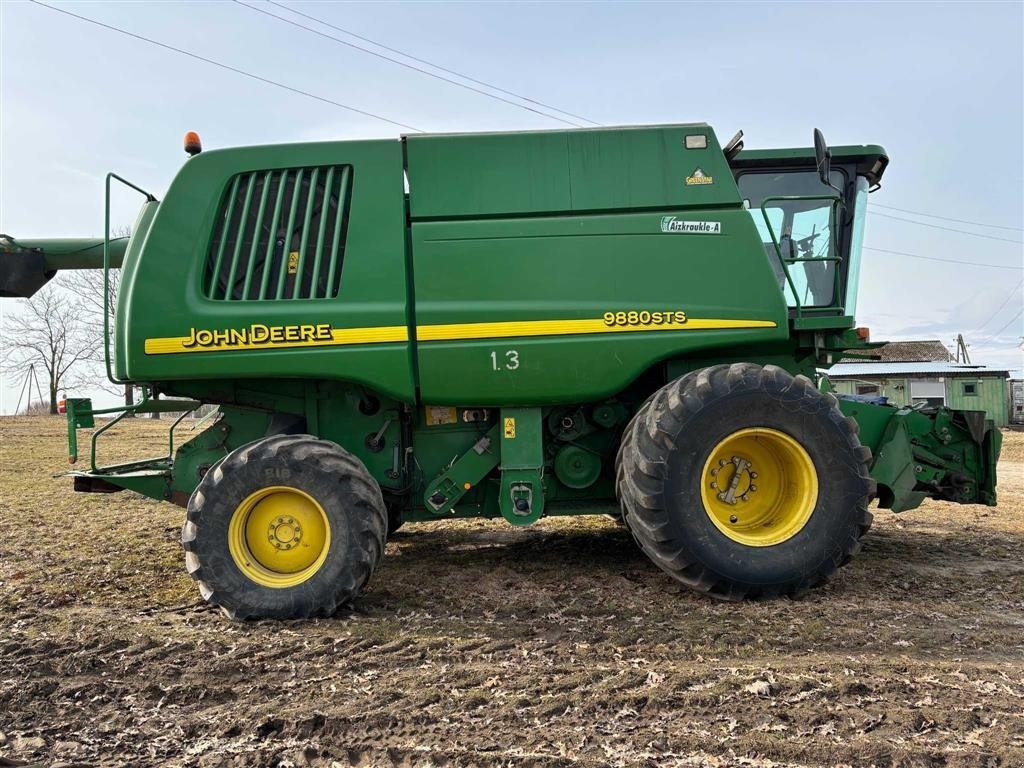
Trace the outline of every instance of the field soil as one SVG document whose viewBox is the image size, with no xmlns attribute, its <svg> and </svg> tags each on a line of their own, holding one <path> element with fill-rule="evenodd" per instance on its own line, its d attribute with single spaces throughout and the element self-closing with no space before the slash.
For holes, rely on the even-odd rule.
<svg viewBox="0 0 1024 768">
<path fill-rule="evenodd" d="M 1006 432 L 997 509 L 931 502 L 900 517 L 880 510 L 861 554 L 830 583 L 803 599 L 730 604 L 697 595 L 669 580 L 636 549 L 627 532 L 606 518 L 552 519 L 522 530 L 497 522 L 407 525 L 389 541 L 384 562 L 364 598 L 329 620 L 234 624 L 199 600 L 178 542 L 184 510 L 132 494 L 73 494 L 67 477 L 64 419 L 44 416 L 0 420 L 0 765 L 81 766 L 738 766 L 1024 766 L 1024 434 Z M 112 432 L 105 460 L 166 452 L 166 423 L 138 420 Z"/>
</svg>

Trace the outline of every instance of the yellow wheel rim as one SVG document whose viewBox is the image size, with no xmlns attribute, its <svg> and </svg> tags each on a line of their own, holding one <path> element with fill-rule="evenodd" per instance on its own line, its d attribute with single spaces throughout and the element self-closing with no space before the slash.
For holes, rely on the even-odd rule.
<svg viewBox="0 0 1024 768">
<path fill-rule="evenodd" d="M 749 428 L 734 432 L 716 445 L 704 465 L 701 480 L 701 494 L 705 510 L 716 527 L 730 539 L 748 546 L 762 547 L 776 545 L 789 539 L 801 531 L 812 515 L 818 496 L 818 480 L 814 464 L 805 449 L 792 437 L 780 431 L 767 428 Z"/>
<path fill-rule="evenodd" d="M 320 569 L 326 559 L 330 544 L 330 527 L 326 514 L 320 504 L 308 494 L 296 488 L 284 486 L 271 486 L 252 493 L 236 509 L 229 523 L 228 542 L 231 556 L 244 575 L 255 583 L 274 588 L 291 587 L 307 581 Z"/>
</svg>

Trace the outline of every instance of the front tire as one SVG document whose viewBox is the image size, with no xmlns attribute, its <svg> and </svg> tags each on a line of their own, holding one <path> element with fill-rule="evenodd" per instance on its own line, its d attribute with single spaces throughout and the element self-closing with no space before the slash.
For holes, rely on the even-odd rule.
<svg viewBox="0 0 1024 768">
<path fill-rule="evenodd" d="M 206 601 L 219 606 L 232 619 L 274 618 L 288 619 L 330 615 L 364 589 L 382 557 L 388 518 L 379 487 L 359 459 L 333 443 L 307 435 L 279 435 L 262 439 L 234 450 L 207 473 L 191 497 L 182 534 L 187 567 Z"/>
<path fill-rule="evenodd" d="M 668 384 L 652 398 L 624 437 L 618 477 L 618 490 L 624 518 L 639 545 L 658 567 L 694 589 L 725 599 L 799 594 L 823 582 L 858 551 L 872 518 L 866 507 L 874 486 L 868 475 L 870 451 L 859 443 L 856 422 L 842 415 L 834 397 L 818 392 L 805 377 L 794 377 L 779 367 L 737 363 L 698 370 Z"/>
</svg>

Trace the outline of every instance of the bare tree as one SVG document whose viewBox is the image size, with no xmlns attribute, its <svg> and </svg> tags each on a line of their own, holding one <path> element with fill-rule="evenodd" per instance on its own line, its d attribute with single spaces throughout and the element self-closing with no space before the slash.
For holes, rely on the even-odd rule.
<svg viewBox="0 0 1024 768">
<path fill-rule="evenodd" d="M 60 273 L 55 281 L 61 288 L 78 297 L 81 316 L 82 327 L 97 341 L 99 351 L 102 357 L 104 328 L 103 275 L 102 270 L 74 270 Z M 123 392 L 125 405 L 131 406 L 134 401 L 134 387 L 130 384 L 126 384 L 122 387 L 112 383 L 107 379 L 105 366 L 92 367 L 89 372 L 90 384 L 113 394 Z M 119 287 L 120 270 L 110 270 L 108 280 L 108 311 L 112 313 Z"/>
<path fill-rule="evenodd" d="M 22 312 L 7 314 L 2 324 L 4 341 L 0 362 L 5 370 L 11 372 L 23 371 L 31 364 L 46 374 L 49 396 L 49 410 L 52 415 L 57 413 L 58 391 L 87 381 L 90 377 L 87 370 L 95 365 L 102 340 L 89 331 L 83 318 L 80 302 L 71 299 L 55 285 L 49 285 L 32 297 L 21 302 Z"/>
<path fill-rule="evenodd" d="M 95 270 L 78 270 L 62 272 L 55 280 L 60 286 L 80 299 L 83 325 L 99 340 L 102 349 L 104 329 L 104 310 L 113 314 L 120 283 L 120 269 L 112 269 L 108 271 L 106 308 L 104 304 L 104 288 L 103 269 Z M 94 375 L 90 383 L 99 388 L 114 394 L 122 391 L 121 387 L 113 384 L 107 379 L 105 368 L 91 370 Z M 131 406 L 134 402 L 134 386 L 126 383 L 123 388 L 125 406 Z M 112 237 L 130 237 L 131 227 L 115 227 L 112 233 Z"/>
</svg>

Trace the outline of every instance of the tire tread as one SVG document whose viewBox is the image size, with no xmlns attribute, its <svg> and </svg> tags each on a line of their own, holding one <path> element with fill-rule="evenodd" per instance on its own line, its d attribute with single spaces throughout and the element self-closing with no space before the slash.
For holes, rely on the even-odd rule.
<svg viewBox="0 0 1024 768">
<path fill-rule="evenodd" d="M 873 519 L 867 504 L 876 491 L 868 472 L 872 453 L 859 442 L 857 421 L 843 415 L 835 397 L 819 392 L 807 376 L 793 376 L 779 366 L 740 362 L 716 365 L 693 371 L 665 385 L 638 410 L 624 432 L 615 463 L 616 490 L 624 521 L 640 547 L 659 568 L 684 584 L 724 600 L 800 595 L 825 581 L 857 553 Z M 843 542 L 837 557 L 825 562 L 799 580 L 781 584 L 754 585 L 735 581 L 704 566 L 696 557 L 688 555 L 689 549 L 672 535 L 665 495 L 667 456 L 681 440 L 687 421 L 712 403 L 738 389 L 756 390 L 769 393 L 795 412 L 816 414 L 831 421 L 849 444 L 855 465 L 851 467 L 864 492 L 852 511 L 856 529 Z"/>
</svg>

